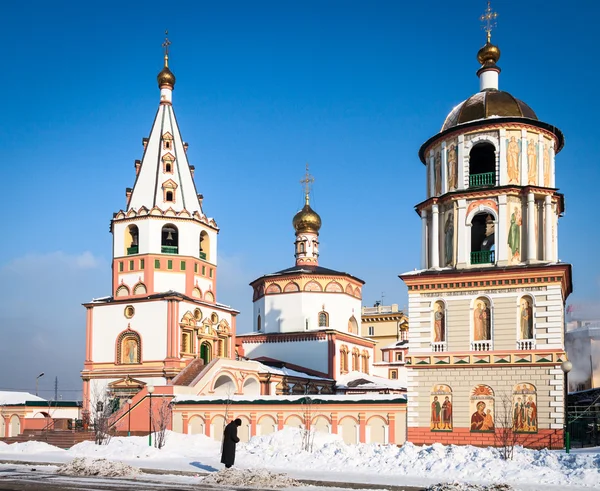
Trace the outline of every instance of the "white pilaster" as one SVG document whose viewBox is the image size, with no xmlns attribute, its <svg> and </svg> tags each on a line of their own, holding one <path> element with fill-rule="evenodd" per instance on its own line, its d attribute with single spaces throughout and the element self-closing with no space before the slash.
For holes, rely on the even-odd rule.
<svg viewBox="0 0 600 491">
<path fill-rule="evenodd" d="M 466 239 L 466 228 L 465 224 L 466 220 L 466 199 L 459 199 L 457 202 L 457 219 L 455 232 L 457 236 L 457 268 L 465 268 L 469 262 L 467 259 L 467 255 L 470 251 L 470 245 L 467 244 Z"/>
<path fill-rule="evenodd" d="M 521 173 L 520 178 L 520 185 L 525 186 L 528 184 L 527 154 L 528 144 L 527 135 L 527 131 L 523 129 L 521 132 L 521 144 L 520 165 L 520 169 Z"/>
<path fill-rule="evenodd" d="M 553 141 L 550 147 L 550 171 L 551 175 L 550 180 L 550 186 L 555 189 L 555 156 L 554 143 Z"/>
<path fill-rule="evenodd" d="M 431 262 L 430 267 L 435 269 L 439 268 L 439 214 L 438 205 L 434 204 L 432 207 L 431 234 L 430 246 L 431 248 L 431 255 L 430 253 Z"/>
<path fill-rule="evenodd" d="M 435 163 L 434 161 L 435 159 L 433 151 L 431 151 L 429 157 L 428 161 L 429 169 L 428 175 L 429 177 L 429 192 L 428 196 L 431 197 L 435 195 Z"/>
<path fill-rule="evenodd" d="M 503 266 L 508 264 L 508 246 L 507 239 L 508 235 L 507 228 L 507 218 L 508 214 L 507 207 L 507 199 L 506 195 L 500 195 L 498 198 L 498 219 L 496 225 L 495 247 L 496 255 L 496 262 L 498 266 Z"/>
<path fill-rule="evenodd" d="M 552 233 L 552 209 L 551 196 L 547 195 L 544 201 L 544 259 L 549 262 L 554 260 L 553 254 Z"/>
<path fill-rule="evenodd" d="M 530 192 L 527 196 L 527 226 L 526 230 L 527 234 L 527 260 L 530 262 L 536 259 L 535 242 L 535 232 L 534 228 L 535 212 L 535 206 L 534 195 Z"/>
<path fill-rule="evenodd" d="M 458 175 L 457 190 L 462 190 L 466 188 L 465 179 L 465 160 L 464 156 L 465 152 L 464 145 L 464 135 L 459 135 L 457 145 Z"/>
<path fill-rule="evenodd" d="M 506 146 L 506 130 L 502 127 L 499 132 L 499 151 L 498 149 L 499 157 L 499 176 L 498 181 L 500 186 L 507 185 L 508 183 L 507 163 Z"/>
<path fill-rule="evenodd" d="M 421 253 L 421 269 L 427 269 L 427 210 L 421 210 L 422 230 Z"/>
<path fill-rule="evenodd" d="M 444 194 L 448 192 L 447 164 L 446 142 L 444 141 L 441 145 L 441 175 L 442 181 L 441 190 L 441 194 Z"/>
</svg>

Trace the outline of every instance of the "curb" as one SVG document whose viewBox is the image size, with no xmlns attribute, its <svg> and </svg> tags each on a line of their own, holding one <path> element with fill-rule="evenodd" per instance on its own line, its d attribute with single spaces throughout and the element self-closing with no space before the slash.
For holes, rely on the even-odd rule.
<svg viewBox="0 0 600 491">
<path fill-rule="evenodd" d="M 293 478 L 301 483 L 309 486 L 341 488 L 348 489 L 366 489 L 396 491 L 425 491 L 426 488 L 418 486 L 391 485 L 354 482 L 346 482 Z M 169 475 L 188 476 L 192 477 L 199 476 L 207 476 L 211 473 L 203 471 L 189 471 L 146 468 L 139 468 L 144 474 L 157 475 Z M 0 464 L 34 466 L 58 466 L 63 463 L 51 462 L 35 462 L 11 460 L 0 460 Z M 248 489 L 246 488 L 240 488 L 231 486 L 232 489 Z"/>
</svg>

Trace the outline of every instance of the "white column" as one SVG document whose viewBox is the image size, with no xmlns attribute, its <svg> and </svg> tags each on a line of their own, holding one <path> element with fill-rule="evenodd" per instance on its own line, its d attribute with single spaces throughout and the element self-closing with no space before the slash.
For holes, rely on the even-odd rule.
<svg viewBox="0 0 600 491">
<path fill-rule="evenodd" d="M 507 185 L 508 183 L 507 165 L 506 146 L 506 131 L 503 127 L 499 132 L 499 166 L 498 173 L 499 171 L 498 181 L 500 186 Z"/>
<path fill-rule="evenodd" d="M 466 218 L 466 199 L 459 199 L 457 202 L 457 217 L 455 233 L 457 236 L 457 268 L 465 268 L 469 262 L 467 256 L 470 251 L 470 244 L 467 243 L 466 234 L 466 228 L 465 224 Z"/>
<path fill-rule="evenodd" d="M 555 144 L 553 140 L 552 143 L 550 147 L 550 171 L 551 175 L 550 180 L 550 186 L 555 189 L 555 153 L 554 146 Z"/>
<path fill-rule="evenodd" d="M 552 233 L 552 207 L 551 196 L 547 195 L 544 202 L 544 259 L 549 262 L 554 260 L 553 254 Z"/>
<path fill-rule="evenodd" d="M 421 255 L 421 269 L 427 269 L 427 210 L 423 209 L 425 210 L 421 210 L 422 230 Z"/>
<path fill-rule="evenodd" d="M 534 222 L 535 206 L 534 195 L 530 192 L 527 196 L 527 229 L 526 227 L 527 235 L 527 260 L 531 262 L 531 261 L 536 259 L 535 246 L 535 237 Z"/>
<path fill-rule="evenodd" d="M 441 177 L 442 179 L 441 194 L 444 194 L 448 192 L 447 166 L 447 161 L 446 142 L 444 141 L 441 145 Z"/>
<path fill-rule="evenodd" d="M 495 241 L 496 261 L 498 266 L 503 266 L 508 264 L 507 221 L 507 195 L 500 195 L 498 198 L 498 218 L 495 233 Z"/>
<path fill-rule="evenodd" d="M 434 204 L 432 207 L 431 234 L 430 241 L 430 255 L 431 261 L 430 268 L 439 268 L 439 218 L 438 205 Z"/>
<path fill-rule="evenodd" d="M 537 182 L 538 186 L 544 186 L 544 138 L 542 134 L 538 134 L 538 149 L 537 162 L 538 166 L 537 173 Z"/>
<path fill-rule="evenodd" d="M 457 186 L 457 190 L 465 189 L 465 174 L 464 141 L 464 135 L 458 135 L 457 151 L 458 179 Z"/>
<path fill-rule="evenodd" d="M 520 183 L 523 187 L 528 185 L 527 152 L 528 146 L 527 135 L 527 131 L 523 129 L 521 132 L 521 143 L 520 166 L 521 173 L 520 178 Z"/>
</svg>

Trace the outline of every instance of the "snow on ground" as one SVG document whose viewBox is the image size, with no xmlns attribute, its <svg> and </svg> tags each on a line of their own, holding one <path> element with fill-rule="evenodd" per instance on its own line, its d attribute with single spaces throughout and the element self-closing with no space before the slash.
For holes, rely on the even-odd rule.
<svg viewBox="0 0 600 491">
<path fill-rule="evenodd" d="M 436 484 L 428 487 L 425 491 L 513 491 L 513 487 L 503 484 L 495 485 L 497 484 L 487 485 L 477 485 L 461 483 L 444 483 L 442 484 Z"/>
<path fill-rule="evenodd" d="M 92 459 L 84 457 L 80 457 L 74 459 L 70 462 L 61 466 L 57 469 L 57 473 L 62 475 L 77 476 L 91 476 L 114 477 L 132 477 L 140 474 L 140 469 L 118 461 L 112 461 L 105 459 Z"/>
<path fill-rule="evenodd" d="M 202 484 L 213 484 L 245 487 L 278 488 L 288 488 L 301 486 L 300 482 L 284 474 L 277 473 L 273 473 L 263 469 L 256 469 L 252 470 L 244 469 L 229 468 L 213 473 L 202 479 Z"/>
<path fill-rule="evenodd" d="M 569 488 L 600 488 L 600 448 L 593 452 L 565 454 L 559 451 L 515 449 L 514 460 L 502 461 L 498 449 L 467 446 L 446 446 L 439 444 L 419 447 L 409 443 L 402 446 L 369 444 L 346 445 L 338 435 L 315 433 L 312 452 L 302 450 L 302 433 L 299 429 L 288 428 L 269 435 L 253 437 L 249 443 L 238 445 L 235 465 L 236 469 L 264 469 L 274 472 L 285 473 L 294 478 L 395 485 L 429 485 L 442 482 L 456 481 L 480 484 L 505 483 L 519 490 L 538 490 L 542 487 L 547 491 Z M 148 437 L 113 437 L 108 445 L 98 446 L 90 442 L 83 442 L 65 451 L 40 442 L 31 442 L 0 446 L 0 460 L 61 463 L 71 461 L 74 457 L 104 458 L 143 468 L 205 472 L 215 472 L 224 468 L 220 462 L 220 443 L 202 435 L 187 435 L 169 432 L 165 447 L 160 450 L 148 446 Z"/>
</svg>

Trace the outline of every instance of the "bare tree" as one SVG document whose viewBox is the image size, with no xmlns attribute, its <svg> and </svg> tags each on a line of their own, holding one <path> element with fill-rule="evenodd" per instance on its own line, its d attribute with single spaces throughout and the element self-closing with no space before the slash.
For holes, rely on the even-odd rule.
<svg viewBox="0 0 600 491">
<path fill-rule="evenodd" d="M 232 397 L 234 388 L 231 384 L 228 384 L 227 389 L 225 403 L 225 408 L 224 415 L 223 426 L 221 434 L 224 435 L 225 427 L 228 423 L 229 415 L 229 411 L 231 404 Z M 223 450 L 224 438 L 222 436 L 221 454 Z"/>
<path fill-rule="evenodd" d="M 301 400 L 302 416 L 303 423 L 302 432 L 301 449 L 307 452 L 312 452 L 314 447 L 314 441 L 316 429 L 313 425 L 313 423 L 319 415 L 314 413 L 316 413 L 316 406 L 317 402 L 313 400 L 310 396 L 307 395 Z"/>
<path fill-rule="evenodd" d="M 516 446 L 525 444 L 528 434 L 517 431 L 512 395 L 508 393 L 505 393 L 496 398 L 496 408 L 494 436 L 495 446 L 500 448 L 501 456 L 503 460 L 513 460 L 514 450 Z"/>
<path fill-rule="evenodd" d="M 166 431 L 171 421 L 172 415 L 172 406 L 171 401 L 163 397 L 158 405 L 158 408 L 154 409 L 152 415 L 151 414 L 152 427 L 154 434 L 154 446 L 160 450 L 166 442 Z"/>
<path fill-rule="evenodd" d="M 89 421 L 92 426 L 94 433 L 94 440 L 97 445 L 107 445 L 110 441 L 114 429 L 111 422 L 112 407 L 108 392 L 103 388 L 95 387 L 89 402 Z"/>
</svg>

